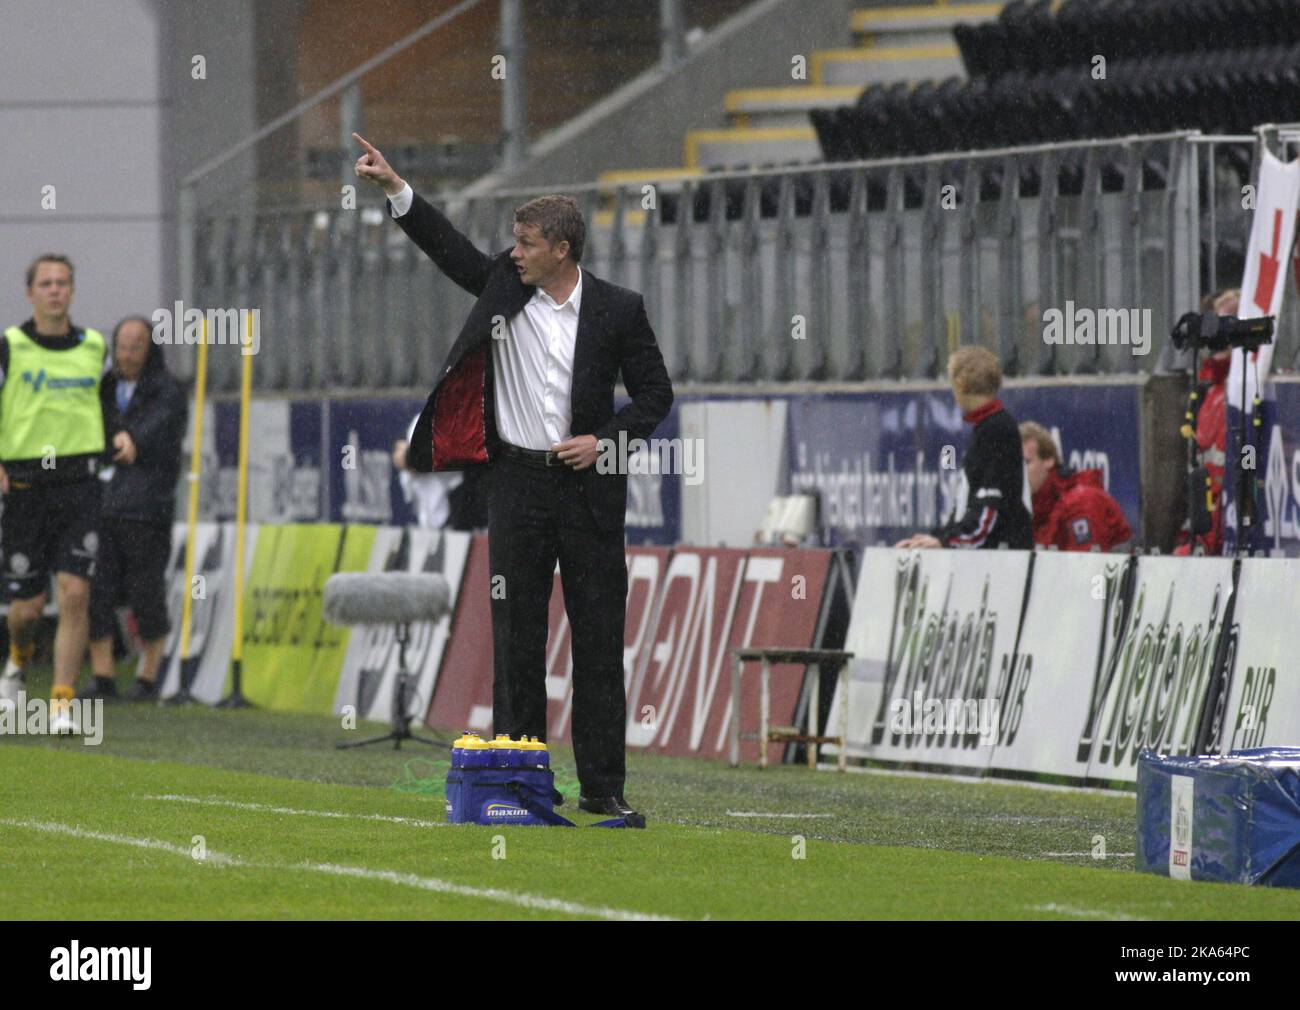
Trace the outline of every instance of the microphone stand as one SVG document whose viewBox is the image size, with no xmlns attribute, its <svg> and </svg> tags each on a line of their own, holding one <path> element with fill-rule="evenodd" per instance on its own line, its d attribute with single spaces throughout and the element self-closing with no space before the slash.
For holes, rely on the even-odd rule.
<svg viewBox="0 0 1300 1010">
<path fill-rule="evenodd" d="M 412 677 L 406 666 L 406 645 L 409 639 L 410 630 L 408 621 L 396 624 L 396 637 L 399 647 L 399 667 L 393 692 L 390 732 L 385 735 L 358 741 L 336 743 L 337 749 L 346 749 L 393 741 L 395 750 L 400 750 L 402 741 L 407 740 L 435 747 L 451 747 L 447 743 L 414 735 L 410 732 L 408 708 Z"/>
</svg>

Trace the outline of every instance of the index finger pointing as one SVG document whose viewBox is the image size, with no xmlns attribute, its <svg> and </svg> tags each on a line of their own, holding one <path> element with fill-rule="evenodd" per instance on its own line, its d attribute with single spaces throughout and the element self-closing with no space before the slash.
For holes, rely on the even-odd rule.
<svg viewBox="0 0 1300 1010">
<path fill-rule="evenodd" d="M 366 148 L 369 153 L 377 155 L 379 153 L 373 146 L 357 133 L 353 131 L 352 137 L 358 141 L 362 146 Z"/>
</svg>

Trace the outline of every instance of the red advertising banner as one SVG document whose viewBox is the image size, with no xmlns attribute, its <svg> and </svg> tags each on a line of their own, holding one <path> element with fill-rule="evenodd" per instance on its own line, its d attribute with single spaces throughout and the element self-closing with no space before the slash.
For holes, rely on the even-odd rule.
<svg viewBox="0 0 1300 1010">
<path fill-rule="evenodd" d="M 820 549 L 793 550 L 776 548 L 749 550 L 726 658 L 725 700 L 712 706 L 700 746 L 699 753 L 712 758 L 727 757 L 731 712 L 731 649 L 741 647 L 806 648 L 818 645 L 815 638 L 829 578 L 832 551 Z M 773 724 L 793 725 L 803 680 L 803 668 L 796 663 L 771 666 L 770 714 Z M 741 692 L 741 730 L 756 732 L 759 724 L 761 666 L 755 662 L 746 665 Z M 741 746 L 741 760 L 748 762 L 758 761 L 758 741 L 744 741 Z M 779 763 L 784 744 L 769 744 L 768 763 Z"/>
<path fill-rule="evenodd" d="M 481 734 L 491 730 L 493 673 L 492 664 L 492 628 L 490 614 L 490 574 L 487 536 L 476 533 L 470 547 L 450 633 L 425 723 L 430 727 L 455 731 L 472 730 Z"/>
<path fill-rule="evenodd" d="M 625 689 L 629 687 L 651 630 L 663 580 L 673 552 L 665 547 L 630 547 L 625 550 L 628 573 L 628 591 L 625 623 L 623 660 Z M 548 739 L 568 743 L 570 739 L 572 704 L 572 660 L 570 627 L 565 609 L 561 578 L 556 571 L 550 603 L 547 657 Z"/>
<path fill-rule="evenodd" d="M 450 638 L 426 723 L 429 727 L 484 733 L 492 729 L 492 643 L 490 601 L 490 574 L 487 537 L 477 535 L 469 555 Z M 569 627 L 559 575 L 556 571 L 549 607 L 549 630 L 546 656 L 549 739 L 568 743 L 571 708 L 572 664 Z M 628 547 L 625 554 L 629 573 L 625 644 L 625 683 L 630 680 L 633 664 L 648 631 L 661 580 L 672 550 L 662 547 Z"/>
<path fill-rule="evenodd" d="M 626 554 L 629 576 L 623 657 L 628 703 L 627 747 L 682 756 L 727 757 L 730 731 L 733 647 L 811 647 L 814 641 L 830 568 L 830 550 L 628 547 Z M 470 552 L 451 636 L 427 721 L 433 728 L 491 730 L 492 670 L 487 543 L 480 535 Z M 548 740 L 566 743 L 570 740 L 572 701 L 572 663 L 569 625 L 557 571 L 550 602 L 547 654 Z M 788 665 L 772 667 L 770 716 L 774 725 L 792 725 L 803 682 L 803 668 Z M 742 685 L 741 720 L 744 732 L 756 731 L 759 717 L 759 666 L 748 665 Z M 754 762 L 759 754 L 757 741 L 742 744 L 742 759 Z M 783 745 L 771 744 L 768 761 L 779 762 Z"/>
<path fill-rule="evenodd" d="M 830 566 L 829 550 L 783 550 L 677 549 L 666 575 L 654 633 L 645 646 L 634 685 L 629 691 L 628 746 L 682 756 L 727 757 L 730 730 L 733 662 L 732 647 L 810 647 L 814 637 Z M 772 666 L 770 698 L 773 725 L 792 725 L 803 681 L 801 666 Z M 750 732 L 758 730 L 760 666 L 753 664 L 746 667 L 741 696 L 741 730 Z M 757 760 L 758 742 L 744 742 L 741 749 L 742 760 Z M 783 744 L 769 744 L 769 761 L 779 762 Z"/>
</svg>

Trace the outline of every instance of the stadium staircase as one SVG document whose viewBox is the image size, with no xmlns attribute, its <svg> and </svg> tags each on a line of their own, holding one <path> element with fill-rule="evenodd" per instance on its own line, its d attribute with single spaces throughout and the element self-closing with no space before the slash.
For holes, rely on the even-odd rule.
<svg viewBox="0 0 1300 1010">
<path fill-rule="evenodd" d="M 965 73 L 954 30 L 993 22 L 1001 11 L 1002 3 L 937 3 L 928 5 L 877 8 L 854 11 L 848 28 L 854 46 L 808 53 L 807 80 L 787 87 L 737 89 L 724 96 L 728 128 L 688 131 L 684 137 L 683 165 L 604 172 L 598 180 L 608 186 L 655 182 L 671 191 L 684 180 L 727 169 L 788 166 L 822 160 L 823 149 L 809 117 L 811 111 L 855 100 L 866 86 L 909 86 L 911 82 L 939 78 L 964 78 Z"/>
<path fill-rule="evenodd" d="M 598 226 L 612 221 L 612 187 L 656 182 L 662 195 L 664 222 L 675 221 L 682 183 L 737 169 L 768 169 L 1162 133 L 1193 129 L 1215 135 L 1248 135 L 1258 122 L 1291 122 L 1300 103 L 1300 0 L 1012 0 L 1005 4 L 944 4 L 859 10 L 851 16 L 857 47 L 814 52 L 809 60 L 809 83 L 785 87 L 732 90 L 724 98 L 731 128 L 687 132 L 682 167 L 604 172 Z M 689 200 L 694 220 L 707 220 L 716 195 L 725 197 L 727 220 L 742 216 L 746 183 L 734 177 L 693 186 Z M 1238 186 L 1251 178 L 1252 146 L 1231 142 L 1220 147 L 1225 185 Z M 1083 189 L 1087 154 L 1083 150 L 1063 154 L 1058 163 L 1060 193 L 1073 196 Z M 1143 190 L 1163 190 L 1170 167 L 1163 151 L 1142 151 Z M 1103 192 L 1122 191 L 1128 169 L 1114 153 L 1099 163 Z M 850 198 L 851 177 L 834 170 L 829 177 L 830 210 L 844 210 Z M 799 177 L 791 184 L 796 216 L 808 214 L 815 198 L 812 178 Z M 1002 188 L 1002 167 L 991 163 L 978 177 L 981 199 L 996 199 Z M 781 196 L 776 178 L 760 182 L 762 216 L 773 216 Z M 920 207 L 923 177 L 911 170 L 904 177 L 904 206 Z M 882 178 L 867 178 L 868 207 L 882 210 L 887 199 Z M 1021 196 L 1036 196 L 1042 182 L 1027 163 L 1017 183 Z M 1230 261 L 1239 239 L 1220 236 Z M 627 209 L 624 221 L 635 225 L 644 214 Z M 1105 56 L 1104 77 L 1095 75 L 1095 57 Z"/>
</svg>

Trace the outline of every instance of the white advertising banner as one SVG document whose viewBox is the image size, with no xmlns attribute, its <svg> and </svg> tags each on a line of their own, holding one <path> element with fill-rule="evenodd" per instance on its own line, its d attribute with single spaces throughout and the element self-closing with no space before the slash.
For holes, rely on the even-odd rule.
<svg viewBox="0 0 1300 1010">
<path fill-rule="evenodd" d="M 920 765 L 984 770 L 989 765 L 1000 728 L 1002 697 L 1013 695 L 1024 667 L 1015 659 L 1017 633 L 1031 551 L 908 551 L 871 547 L 864 551 L 845 648 L 856 655 L 850 666 L 848 700 L 848 753 L 853 756 Z M 844 694 L 836 690 L 828 725 L 837 728 Z"/>
<path fill-rule="evenodd" d="M 1226 751 L 1271 746 L 1300 746 L 1300 610 L 1300 559 L 1247 558 L 1242 561 L 1234 613 L 1234 641 L 1228 679 L 1224 687 L 1226 703 L 1217 742 L 1219 750 Z"/>
<path fill-rule="evenodd" d="M 1075 735 L 1080 763 L 1087 759 L 1087 778 L 1092 781 L 1135 782 L 1138 755 L 1145 746 L 1173 755 L 1193 754 L 1232 585 L 1232 558 L 1189 557 L 1138 557 L 1131 601 L 1123 602 L 1105 636 L 1104 651 L 1093 671 L 1086 712 L 1070 714 L 1072 722 L 1060 729 Z"/>
<path fill-rule="evenodd" d="M 185 555 L 186 527 L 183 522 L 174 524 L 172 549 L 168 570 L 168 608 L 172 629 L 169 635 L 160 673 L 163 697 L 171 697 L 180 690 L 181 660 L 179 651 L 184 595 L 188 590 L 192 597 L 190 656 L 197 659 L 189 692 L 195 699 L 210 704 L 219 702 L 226 693 L 234 629 L 234 577 L 235 523 L 196 523 L 194 569 L 190 587 L 185 583 Z M 245 573 L 249 571 L 257 540 L 258 524 L 248 523 L 245 528 Z"/>
<path fill-rule="evenodd" d="M 408 714 L 421 716 L 428 710 L 450 631 L 472 538 L 470 533 L 413 528 L 380 527 L 376 531 L 368 572 L 442 573 L 450 588 L 449 612 L 437 622 L 419 622 L 411 626 L 405 657 L 407 669 L 418 678 Z M 334 712 L 339 715 L 345 706 L 354 706 L 359 719 L 389 721 L 399 661 L 399 646 L 394 625 L 376 625 L 351 631 L 334 702 Z"/>
<path fill-rule="evenodd" d="M 1106 642 L 1119 631 L 1121 585 L 1128 558 L 1122 555 L 1050 551 L 1036 552 L 1016 662 L 1016 674 L 1009 696 L 1003 698 L 1002 727 L 989 770 L 997 773 L 1060 776 L 1081 780 L 1086 777 L 1090 751 L 1080 751 L 1080 732 L 1086 723 L 1092 693 L 1107 653 Z"/>
<path fill-rule="evenodd" d="M 1146 745 L 1176 755 L 1194 751 L 1232 588 L 1231 558 L 1120 557 L 1115 555 L 1038 552 L 900 551 L 876 547 L 865 551 L 845 646 L 852 653 L 848 699 L 848 755 L 904 764 L 1096 784 L 1134 782 L 1138 752 Z M 1231 709 L 1235 715 L 1253 697 L 1257 712 L 1267 710 L 1267 732 L 1240 737 L 1239 745 L 1285 742 L 1300 717 L 1280 714 L 1278 702 L 1266 703 L 1269 683 L 1280 699 L 1280 676 L 1254 673 L 1248 686 L 1243 675 L 1234 681 Z M 1262 625 L 1280 628 L 1282 608 L 1294 614 L 1298 589 L 1286 587 L 1284 575 L 1272 575 L 1275 584 L 1256 590 L 1279 615 Z M 837 727 L 843 698 L 837 691 L 828 725 Z M 1266 651 L 1256 662 L 1281 670 L 1281 661 Z"/>
</svg>

